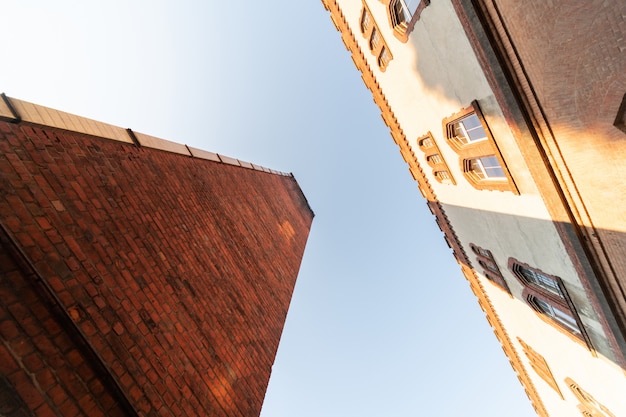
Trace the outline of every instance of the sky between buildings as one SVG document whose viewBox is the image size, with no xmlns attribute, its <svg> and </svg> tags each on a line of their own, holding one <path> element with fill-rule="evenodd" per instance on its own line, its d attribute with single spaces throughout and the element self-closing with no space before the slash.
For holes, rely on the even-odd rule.
<svg viewBox="0 0 626 417">
<path fill-rule="evenodd" d="M 1 0 L 2 64 L 0 68 L 0 89 L 7 95 L 288 172 L 293 172 L 316 213 L 261 417 L 425 416 L 527 417 L 535 415 L 414 182 L 336 30 L 319 0 L 246 2 L 131 0 L 84 1 Z"/>
</svg>

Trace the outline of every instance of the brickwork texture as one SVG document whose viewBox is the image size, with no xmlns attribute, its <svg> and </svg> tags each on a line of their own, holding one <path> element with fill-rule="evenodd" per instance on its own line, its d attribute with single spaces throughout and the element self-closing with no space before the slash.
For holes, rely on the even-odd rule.
<svg viewBox="0 0 626 417">
<path fill-rule="evenodd" d="M 0 122 L 0 391 L 0 415 L 15 416 L 141 415 L 178 416 L 258 416 L 262 403 L 313 215 L 294 178 L 29 124 Z"/>
<path fill-rule="evenodd" d="M 547 121 L 567 165 L 566 170 L 577 186 L 569 192 L 578 194 L 586 207 L 578 209 L 587 213 L 615 274 L 622 279 L 622 286 L 626 286 L 626 264 L 623 254 L 626 249 L 626 213 L 622 208 L 626 202 L 626 196 L 623 191 L 626 185 L 626 149 L 624 132 L 613 125 L 626 90 L 626 3 L 622 1 L 591 0 L 574 4 L 563 0 L 519 2 L 496 0 L 497 5 Z"/>
</svg>

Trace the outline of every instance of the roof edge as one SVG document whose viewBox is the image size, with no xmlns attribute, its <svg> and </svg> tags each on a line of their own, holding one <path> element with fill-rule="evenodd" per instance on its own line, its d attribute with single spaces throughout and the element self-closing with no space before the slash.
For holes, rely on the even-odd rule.
<svg viewBox="0 0 626 417">
<path fill-rule="evenodd" d="M 283 176 L 292 177 L 292 174 L 279 171 L 234 158 L 181 144 L 105 123 L 25 101 L 9 97 L 2 93 L 0 103 L 0 119 L 15 123 L 26 123 L 60 129 L 124 143 L 140 147 L 144 147 L 211 161 L 269 173 Z"/>
</svg>

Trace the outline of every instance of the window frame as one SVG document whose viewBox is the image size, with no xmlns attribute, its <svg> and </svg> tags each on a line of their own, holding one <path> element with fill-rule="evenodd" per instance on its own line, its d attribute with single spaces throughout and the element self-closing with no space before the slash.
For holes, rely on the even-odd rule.
<svg viewBox="0 0 626 417">
<path fill-rule="evenodd" d="M 419 149 L 423 152 L 427 165 L 431 167 L 432 171 L 432 174 L 436 181 L 442 184 L 456 185 L 456 181 L 450 170 L 445 158 L 440 149 L 431 132 L 429 131 L 425 135 L 418 137 L 416 141 Z M 432 158 L 438 156 L 439 161 L 435 162 Z M 445 178 L 443 173 L 447 174 L 447 178 Z"/>
<path fill-rule="evenodd" d="M 463 167 L 464 171 L 476 177 L 478 181 L 499 181 L 506 180 L 506 174 L 495 155 L 492 154 L 488 155 L 476 156 L 476 157 L 463 160 Z M 487 166 L 484 160 L 493 157 L 498 164 L 498 166 Z M 490 175 L 491 170 L 496 168 L 503 172 L 501 176 Z M 475 167 L 479 167 L 478 171 Z"/>
<path fill-rule="evenodd" d="M 442 125 L 444 136 L 449 146 L 458 155 L 460 169 L 463 175 L 470 185 L 476 189 L 481 190 L 511 191 L 518 196 L 520 193 L 495 141 L 478 103 L 475 99 L 469 106 L 443 120 Z M 486 135 L 485 139 L 476 140 L 467 142 L 458 139 L 455 125 L 474 115 L 475 115 Z M 494 157 L 503 173 L 503 177 L 491 177 L 477 174 L 472 168 L 472 161 L 477 161 L 481 158 L 488 158 Z"/>
<path fill-rule="evenodd" d="M 564 381 L 580 403 L 577 407 L 583 416 L 606 417 L 616 417 L 611 411 L 597 400 L 590 394 L 579 386 L 573 379 L 566 377 Z"/>
<path fill-rule="evenodd" d="M 389 24 L 393 31 L 395 37 L 402 43 L 406 43 L 410 34 L 413 30 L 423 11 L 430 4 L 430 0 L 420 0 L 415 8 L 415 10 L 408 20 L 399 20 L 394 10 L 394 6 L 401 3 L 405 4 L 407 11 L 409 8 L 406 0 L 384 0 L 382 1 L 386 6 L 388 20 Z"/>
<path fill-rule="evenodd" d="M 475 255 L 477 262 L 483 269 L 482 273 L 487 279 L 501 289 L 508 293 L 512 298 L 512 294 L 510 288 L 499 267 L 491 251 L 470 242 L 470 248 Z"/>
<path fill-rule="evenodd" d="M 525 342 L 521 338 L 517 337 L 517 339 L 525 355 L 529 361 L 531 367 L 539 377 L 551 387 L 559 396 L 563 400 L 565 399 L 559 386 L 545 358 L 541 355 Z"/>
<path fill-rule="evenodd" d="M 548 274 L 541 270 L 521 262 L 516 259 L 511 257 L 508 262 L 508 269 L 523 286 L 522 297 L 527 304 L 546 322 L 550 324 L 555 328 L 560 330 L 565 334 L 580 342 L 583 342 L 595 357 L 595 350 L 588 335 L 576 308 L 561 278 L 554 275 Z M 560 295 L 536 283 L 529 281 L 528 278 L 521 273 L 522 268 L 543 276 L 554 281 L 558 287 Z M 555 315 L 550 315 L 535 301 L 538 300 L 549 305 L 552 309 L 556 309 L 568 315 L 575 321 L 577 329 L 573 329 L 561 320 Z"/>
<path fill-rule="evenodd" d="M 381 72 L 385 72 L 389 64 L 393 59 L 393 55 L 383 35 L 365 1 L 363 0 L 363 6 L 359 20 L 359 27 L 364 38 L 366 39 L 369 50 L 376 58 L 376 62 Z"/>
</svg>

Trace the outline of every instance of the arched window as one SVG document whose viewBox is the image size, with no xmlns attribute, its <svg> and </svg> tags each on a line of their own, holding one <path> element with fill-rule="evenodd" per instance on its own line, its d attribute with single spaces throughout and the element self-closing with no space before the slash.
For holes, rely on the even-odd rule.
<svg viewBox="0 0 626 417">
<path fill-rule="evenodd" d="M 534 285 L 540 288 L 561 298 L 564 298 L 557 280 L 553 277 L 520 264 L 515 264 L 516 272 L 517 275 L 527 282 L 527 284 Z"/>
<path fill-rule="evenodd" d="M 485 277 L 502 289 L 510 294 L 510 289 L 499 268 L 494 257 L 490 251 L 474 244 L 470 242 L 470 248 L 476 255 L 476 260 L 483 270 L 482 272 Z"/>
<path fill-rule="evenodd" d="M 522 295 L 532 309 L 541 315 L 545 320 L 579 339 L 584 341 L 591 350 L 592 348 L 591 342 L 583 327 L 575 307 L 560 278 L 524 264 L 513 258 L 509 258 L 509 269 L 524 287 Z"/>
<path fill-rule="evenodd" d="M 528 298 L 529 303 L 539 312 L 547 316 L 570 332 L 578 336 L 581 333 L 575 318 L 569 311 L 569 310 L 560 306 L 556 306 L 548 301 L 533 295 L 529 295 Z"/>
</svg>

